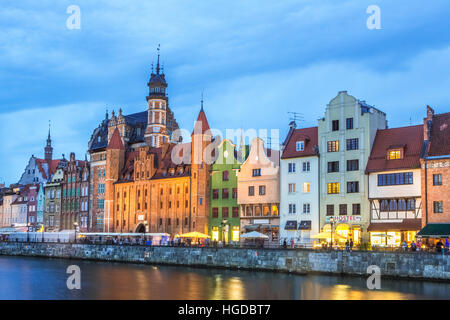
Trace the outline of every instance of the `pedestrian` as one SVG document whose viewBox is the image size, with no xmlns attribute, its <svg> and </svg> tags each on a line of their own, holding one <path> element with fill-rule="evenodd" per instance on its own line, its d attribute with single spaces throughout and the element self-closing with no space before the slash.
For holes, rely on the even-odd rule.
<svg viewBox="0 0 450 320">
<path fill-rule="evenodd" d="M 295 244 L 294 238 L 291 238 L 291 248 L 294 248 Z"/>
<path fill-rule="evenodd" d="M 406 251 L 408 247 L 408 245 L 406 241 L 403 241 L 402 245 L 403 251 Z"/>
<path fill-rule="evenodd" d="M 350 241 L 350 250 L 351 252 L 354 245 L 352 238 Z"/>
<path fill-rule="evenodd" d="M 445 240 L 445 251 L 448 252 L 449 250 L 450 245 L 449 240 L 447 237 Z"/>
<path fill-rule="evenodd" d="M 345 243 L 345 251 L 349 252 L 349 242 L 348 239 Z"/>
<path fill-rule="evenodd" d="M 416 251 L 416 247 L 417 248 L 415 243 L 414 240 L 413 240 L 410 245 L 411 251 L 414 251 L 412 252 Z"/>
<path fill-rule="evenodd" d="M 439 254 L 442 250 L 443 244 L 439 238 L 438 244 L 437 242 L 436 246 L 436 250 Z"/>
<path fill-rule="evenodd" d="M 287 244 L 286 237 L 283 242 L 283 248 L 287 248 Z"/>
</svg>

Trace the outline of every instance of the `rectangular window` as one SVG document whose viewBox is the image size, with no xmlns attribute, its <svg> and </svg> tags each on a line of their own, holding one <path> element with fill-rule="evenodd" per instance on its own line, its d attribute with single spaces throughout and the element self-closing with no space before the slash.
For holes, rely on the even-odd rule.
<svg viewBox="0 0 450 320">
<path fill-rule="evenodd" d="M 337 140 L 335 141 L 328 141 L 327 144 L 327 151 L 330 152 L 338 152 L 339 150 L 339 141 Z"/>
<path fill-rule="evenodd" d="M 104 209 L 104 199 L 98 199 L 97 206 L 98 209 Z"/>
<path fill-rule="evenodd" d="M 304 184 L 303 182 L 303 192 L 305 193 L 309 193 L 310 191 L 310 184 L 309 182 L 305 182 Z"/>
<path fill-rule="evenodd" d="M 326 212 L 327 216 L 334 216 L 334 205 L 327 205 L 326 208 Z"/>
<path fill-rule="evenodd" d="M 264 184 L 263 186 L 259 186 L 259 195 L 265 195 L 266 193 L 266 187 Z"/>
<path fill-rule="evenodd" d="M 332 123 L 332 131 L 338 131 L 339 129 L 339 120 L 333 120 Z"/>
<path fill-rule="evenodd" d="M 310 162 L 308 161 L 306 161 L 302 163 L 303 167 L 303 172 L 309 172 L 310 170 Z"/>
<path fill-rule="evenodd" d="M 339 194 L 340 190 L 340 183 L 328 183 L 328 194 Z"/>
<path fill-rule="evenodd" d="M 289 204 L 289 214 L 295 214 L 296 212 L 296 205 L 294 204 Z"/>
<path fill-rule="evenodd" d="M 361 210 L 359 202 L 358 204 L 353 204 L 352 207 L 352 215 L 359 215 L 361 214 Z"/>
<path fill-rule="evenodd" d="M 353 118 L 347 118 L 346 121 L 346 129 L 353 129 Z"/>
<path fill-rule="evenodd" d="M 433 201 L 434 214 L 435 213 L 443 213 L 443 201 Z"/>
<path fill-rule="evenodd" d="M 219 189 L 213 189 L 213 199 L 218 199 L 219 197 Z"/>
<path fill-rule="evenodd" d="M 227 207 L 222 207 L 222 218 L 228 218 L 229 216 L 229 208 Z"/>
<path fill-rule="evenodd" d="M 331 161 L 333 162 L 328 162 L 328 173 L 337 172 L 339 172 L 339 161 Z"/>
<path fill-rule="evenodd" d="M 289 193 L 295 193 L 296 187 L 295 189 L 296 185 L 293 183 L 289 184 L 288 185 L 288 189 Z"/>
<path fill-rule="evenodd" d="M 401 150 L 397 149 L 398 150 L 393 150 L 389 151 L 389 160 L 392 160 L 401 159 L 402 154 Z"/>
<path fill-rule="evenodd" d="M 229 197 L 229 190 L 228 188 L 224 188 L 223 190 L 222 188 L 222 199 L 228 199 Z"/>
<path fill-rule="evenodd" d="M 303 213 L 305 214 L 309 214 L 310 212 L 310 205 L 309 203 L 305 203 L 304 205 L 303 203 Z"/>
<path fill-rule="evenodd" d="M 296 151 L 304 151 L 304 141 L 297 141 L 296 144 Z"/>
<path fill-rule="evenodd" d="M 237 199 L 238 195 L 238 190 L 237 188 L 233 188 L 232 191 L 232 195 L 233 199 Z"/>
<path fill-rule="evenodd" d="M 219 211 L 217 207 L 213 208 L 212 209 L 212 218 L 218 218 L 218 213 Z"/>
<path fill-rule="evenodd" d="M 435 186 L 442 185 L 442 174 L 433 174 L 433 185 Z"/>
<path fill-rule="evenodd" d="M 291 173 L 295 173 L 296 171 L 295 163 L 289 163 L 288 166 L 288 172 Z"/>
<path fill-rule="evenodd" d="M 250 196 L 254 196 L 254 186 L 249 186 L 248 189 L 248 195 Z"/>
<path fill-rule="evenodd" d="M 350 181 L 352 182 L 347 182 L 347 193 L 358 193 L 359 191 L 359 182 L 357 181 Z"/>
<path fill-rule="evenodd" d="M 353 139 L 348 139 L 346 140 L 346 144 L 347 150 L 358 150 L 359 148 L 359 139 L 357 138 Z"/>
<path fill-rule="evenodd" d="M 340 204 L 339 207 L 339 215 L 347 215 L 347 204 Z"/>
<path fill-rule="evenodd" d="M 239 217 L 239 207 L 233 207 L 232 210 L 232 217 L 235 218 Z"/>
<path fill-rule="evenodd" d="M 261 169 L 253 169 L 252 171 L 252 175 L 253 177 L 260 176 L 261 176 Z"/>
<path fill-rule="evenodd" d="M 413 184 L 413 173 L 411 172 L 404 172 L 402 173 L 384 174 L 380 174 L 377 176 L 378 180 L 378 186 L 383 186 L 400 185 Z"/>
<path fill-rule="evenodd" d="M 353 159 L 355 160 L 347 160 L 347 171 L 358 171 L 359 169 L 359 160 L 357 159 Z"/>
</svg>

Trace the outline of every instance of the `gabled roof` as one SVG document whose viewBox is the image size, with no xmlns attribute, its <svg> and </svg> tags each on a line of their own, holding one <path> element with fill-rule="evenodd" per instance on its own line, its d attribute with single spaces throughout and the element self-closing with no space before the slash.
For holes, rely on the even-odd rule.
<svg viewBox="0 0 450 320">
<path fill-rule="evenodd" d="M 124 146 L 122 140 L 120 136 L 119 130 L 116 127 L 109 142 L 107 149 L 120 150 L 124 149 Z"/>
<path fill-rule="evenodd" d="M 286 143 L 281 159 L 285 159 L 301 157 L 312 156 L 318 155 L 317 149 L 318 143 L 318 127 L 312 127 L 306 128 L 296 129 L 289 133 L 290 135 L 289 139 Z M 303 151 L 296 151 L 296 141 L 304 141 L 305 143 Z"/>
<path fill-rule="evenodd" d="M 430 134 L 431 138 L 429 142 L 428 149 L 425 156 L 439 156 L 450 155 L 450 113 L 446 113 L 433 115 L 432 120 L 432 125 Z"/>
<path fill-rule="evenodd" d="M 40 172 L 45 180 L 47 180 L 55 173 L 57 168 L 61 161 L 61 159 L 59 159 L 51 160 L 48 166 L 48 172 L 49 176 L 47 176 L 47 173 L 44 167 L 44 164 L 48 164 L 48 162 L 44 159 L 42 159 L 36 158 L 36 163 Z"/>
<path fill-rule="evenodd" d="M 420 159 L 423 142 L 423 125 L 417 125 L 415 126 L 410 126 L 390 129 L 378 130 L 375 138 L 369 159 L 366 168 L 366 173 L 404 169 L 409 169 L 420 168 Z M 394 148 L 403 148 L 404 152 L 402 159 L 394 160 L 387 160 L 387 151 Z"/>
</svg>

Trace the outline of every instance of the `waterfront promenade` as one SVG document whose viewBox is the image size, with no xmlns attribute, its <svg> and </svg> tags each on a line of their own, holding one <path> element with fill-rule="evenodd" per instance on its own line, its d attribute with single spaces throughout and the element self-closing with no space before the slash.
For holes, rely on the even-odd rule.
<svg viewBox="0 0 450 320">
<path fill-rule="evenodd" d="M 237 248 L 191 247 L 147 246 L 128 246 L 97 244 L 49 243 L 24 243 L 0 242 L 0 255 L 44 257 L 138 263 L 176 265 L 201 267 L 251 270 L 305 274 L 310 273 L 363 276 L 367 276 L 369 266 L 376 266 L 380 268 L 381 275 L 385 277 L 450 281 L 450 255 L 424 252 L 413 252 L 335 251 L 311 250 L 307 249 Z"/>
</svg>

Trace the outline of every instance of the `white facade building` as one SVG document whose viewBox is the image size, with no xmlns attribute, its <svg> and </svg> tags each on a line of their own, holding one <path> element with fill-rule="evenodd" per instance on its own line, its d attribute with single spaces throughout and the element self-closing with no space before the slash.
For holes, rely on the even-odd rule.
<svg viewBox="0 0 450 320">
<path fill-rule="evenodd" d="M 320 216 L 319 211 L 319 166 L 318 141 L 318 127 L 297 129 L 295 123 L 293 122 L 287 137 L 283 145 L 283 151 L 281 159 L 280 174 L 280 242 L 283 244 L 286 239 L 287 245 L 301 245 L 309 247 L 313 245 L 313 240 L 311 237 L 319 232 L 320 225 L 319 220 Z"/>
</svg>

